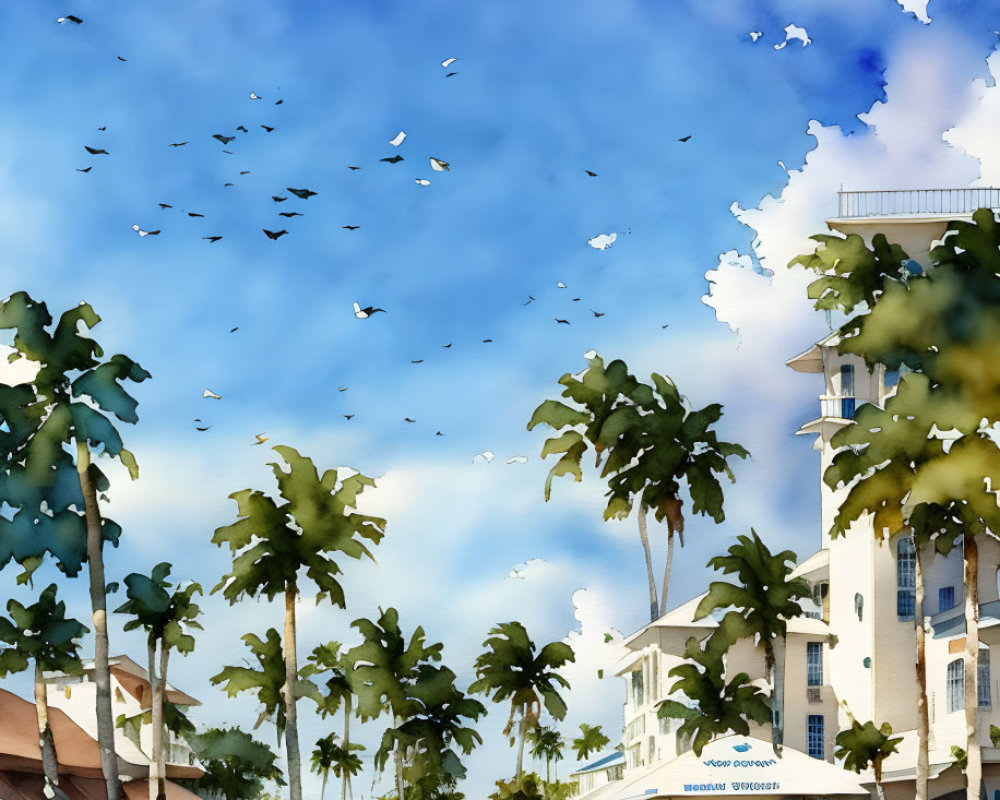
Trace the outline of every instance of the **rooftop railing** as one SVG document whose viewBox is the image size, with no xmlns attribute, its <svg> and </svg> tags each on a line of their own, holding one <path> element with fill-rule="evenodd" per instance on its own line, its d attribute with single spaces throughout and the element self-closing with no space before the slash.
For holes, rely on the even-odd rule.
<svg viewBox="0 0 1000 800">
<path fill-rule="evenodd" d="M 839 218 L 866 217 L 942 215 L 951 214 L 970 214 L 981 207 L 1000 211 L 1000 188 L 983 187 L 979 188 L 866 191 L 839 191 Z"/>
</svg>

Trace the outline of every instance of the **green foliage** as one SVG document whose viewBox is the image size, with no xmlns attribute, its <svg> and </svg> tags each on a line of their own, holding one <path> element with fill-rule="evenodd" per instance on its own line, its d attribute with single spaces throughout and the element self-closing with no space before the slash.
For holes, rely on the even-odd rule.
<svg viewBox="0 0 1000 800">
<path fill-rule="evenodd" d="M 408 641 L 399 626 L 397 610 L 389 608 L 375 621 L 357 619 L 351 624 L 362 634 L 364 641 L 346 653 L 344 661 L 352 667 L 347 676 L 358 700 L 358 712 L 363 720 L 375 718 L 388 711 L 395 723 L 384 732 L 373 762 L 378 770 L 384 769 L 391 753 L 397 750 L 405 755 L 404 780 L 422 796 L 428 796 L 441 787 L 451 787 L 466 774 L 457 750 L 467 755 L 482 739 L 466 720 L 476 720 L 486 712 L 482 703 L 468 697 L 454 685 L 455 675 L 449 668 L 432 664 L 441 659 L 442 644 L 427 644 L 424 630 L 418 626 Z"/>
<path fill-rule="evenodd" d="M 273 628 L 266 630 L 264 641 L 252 632 L 241 636 L 259 667 L 226 666 L 209 680 L 213 685 L 224 684 L 223 688 L 231 698 L 241 692 L 249 692 L 255 695 L 263 709 L 254 728 L 258 727 L 266 719 L 272 719 L 276 726 L 277 738 L 280 745 L 286 722 L 284 697 L 282 691 L 285 681 L 285 665 L 280 634 Z M 309 697 L 319 704 L 323 701 L 318 689 L 311 681 L 300 678 L 293 689 L 295 698 Z"/>
<path fill-rule="evenodd" d="M 82 674 L 82 666 L 79 655 L 79 639 L 88 632 L 88 628 L 74 619 L 65 617 L 65 602 L 56 600 L 57 584 L 51 584 L 42 591 L 37 602 L 26 607 L 14 599 L 9 600 L 6 607 L 10 618 L 0 617 L 0 640 L 5 646 L 0 652 L 0 677 L 4 678 L 28 668 L 30 662 L 34 662 L 44 671 L 59 671 L 69 674 Z"/>
<path fill-rule="evenodd" d="M 694 513 L 707 515 L 717 522 L 724 521 L 722 489 L 717 477 L 722 474 L 734 478 L 726 460 L 733 455 L 744 459 L 750 454 L 739 445 L 720 441 L 710 427 L 720 419 L 722 406 L 715 404 L 696 411 L 687 411 L 672 380 L 654 373 L 651 377 L 652 385 L 641 383 L 627 371 L 626 363 L 617 359 L 606 366 L 596 354 L 580 377 L 567 373 L 558 380 L 572 406 L 557 400 L 546 400 L 535 409 L 527 427 L 529 431 L 541 423 L 563 433 L 546 441 L 540 455 L 561 455 L 546 479 L 544 499 L 549 500 L 552 479 L 569 473 L 579 482 L 582 478 L 582 458 L 592 445 L 595 453 L 595 466 L 601 467 L 600 476 L 608 481 L 606 519 L 628 517 L 635 499 L 654 511 L 657 521 L 666 521 L 671 530 L 684 531 L 680 497 L 681 479 L 687 482 Z"/>
<path fill-rule="evenodd" d="M 324 684 L 325 692 L 318 701 L 318 713 L 324 718 L 337 712 L 342 704 L 349 707 L 353 693 L 349 673 L 352 668 L 345 655 L 341 653 L 341 644 L 335 641 L 317 646 L 308 657 L 308 661 L 299 671 L 299 677 L 306 679 L 315 676 L 327 676 Z"/>
<path fill-rule="evenodd" d="M 579 761 L 587 760 L 592 754 L 599 752 L 610 743 L 610 739 L 603 732 L 600 725 L 592 726 L 586 723 L 581 723 L 580 727 L 581 735 L 572 740 L 572 746 Z"/>
<path fill-rule="evenodd" d="M 63 313 L 53 330 L 49 330 L 53 321 L 44 302 L 34 301 L 26 292 L 17 292 L 0 304 L 0 329 L 14 330 L 12 361 L 27 358 L 40 366 L 32 383 L 0 387 L 0 499 L 15 511 L 0 518 L 0 566 L 13 560 L 25 569 L 18 581 L 27 582 L 47 552 L 53 556 L 60 571 L 75 577 L 86 558 L 86 532 L 83 497 L 75 461 L 75 446 L 78 441 L 124 464 L 133 479 L 139 474 L 133 454 L 126 449 L 109 415 L 125 422 L 136 423 L 136 401 L 123 389 L 122 381 L 140 382 L 152 376 L 145 369 L 122 354 L 102 362 L 103 350 L 97 342 L 79 331 L 95 327 L 101 319 L 86 302 Z M 122 529 L 110 519 L 102 520 L 102 539 L 116 545 Z M 106 477 L 93 462 L 89 467 L 92 484 L 101 493 L 110 486 Z"/>
<path fill-rule="evenodd" d="M 172 567 L 165 561 L 153 567 L 150 577 L 134 572 L 124 578 L 128 600 L 116 609 L 115 613 L 131 614 L 133 618 L 125 623 L 124 630 L 128 631 L 141 628 L 147 631 L 149 644 L 154 647 L 157 641 L 162 641 L 164 647 L 186 654 L 194 650 L 195 639 L 186 629 L 203 629 L 197 619 L 201 609 L 193 602 L 194 595 L 203 593 L 200 584 L 191 581 L 184 588 L 176 587 L 167 581 Z"/>
<path fill-rule="evenodd" d="M 497 791 L 488 796 L 489 800 L 545 800 L 545 796 L 542 791 L 543 781 L 534 773 L 525 773 L 519 782 L 516 778 L 509 782 L 501 780 L 496 781 Z"/>
<path fill-rule="evenodd" d="M 684 656 L 687 662 L 670 669 L 668 676 L 677 678 L 670 690 L 671 694 L 680 692 L 692 702 L 692 706 L 670 699 L 662 700 L 657 707 L 658 718 L 678 718 L 684 720 L 678 730 L 678 736 L 690 736 L 695 754 L 700 756 L 704 746 L 714 738 L 730 731 L 744 735 L 749 735 L 749 720 L 762 724 L 770 720 L 771 712 L 767 698 L 757 687 L 752 685 L 746 672 L 737 673 L 729 682 L 725 680 L 724 654 L 729 645 L 728 636 L 717 632 L 709 637 L 703 649 L 694 635 L 687 640 Z"/>
<path fill-rule="evenodd" d="M 966 750 L 960 746 L 952 745 L 950 751 L 952 757 L 956 766 L 963 772 L 968 769 L 968 755 Z"/>
<path fill-rule="evenodd" d="M 883 761 L 897 751 L 897 747 L 903 737 L 892 738 L 892 727 L 887 721 L 877 728 L 872 721 L 868 721 L 863 725 L 853 719 L 851 727 L 840 730 L 835 739 L 836 749 L 834 755 L 836 759 L 844 759 L 844 768 L 860 773 L 871 765 L 875 773 L 876 781 L 881 781 Z"/>
<path fill-rule="evenodd" d="M 354 753 L 365 749 L 363 745 L 355 743 L 345 743 L 331 734 L 316 741 L 316 746 L 311 755 L 310 762 L 311 771 L 325 777 L 331 770 L 337 778 L 347 774 L 355 777 L 362 768 L 361 759 Z"/>
<path fill-rule="evenodd" d="M 786 636 L 787 620 L 799 616 L 803 613 L 799 600 L 810 596 L 811 592 L 807 580 L 790 577 L 797 557 L 790 549 L 773 555 L 752 528 L 750 537 L 740 534 L 737 542 L 728 549 L 728 555 L 714 556 L 707 565 L 726 575 L 735 574 L 738 583 L 711 582 L 709 590 L 696 609 L 694 619 L 702 619 L 716 609 L 734 607 L 742 611 L 742 625 L 733 625 L 738 638 L 757 637 L 766 642 Z"/>
<path fill-rule="evenodd" d="M 236 728 L 211 728 L 188 738 L 189 745 L 207 772 L 201 778 L 176 782 L 204 797 L 221 796 L 227 800 L 261 800 L 266 796 L 265 789 L 267 780 L 283 786 L 285 782 L 281 772 L 275 764 L 276 756 L 267 745 L 255 740 L 248 734 Z"/>
<path fill-rule="evenodd" d="M 559 761 L 563 759 L 563 750 L 565 746 L 565 742 L 561 735 L 556 729 L 543 726 L 537 726 L 526 734 L 526 740 L 530 747 L 530 752 L 533 758 L 544 760 L 547 764 L 551 761 Z"/>
<path fill-rule="evenodd" d="M 317 602 L 326 597 L 338 607 L 345 608 L 344 590 L 336 578 L 343 571 L 331 555 L 341 553 L 356 560 L 364 556 L 374 559 L 364 540 L 377 544 L 384 535 L 386 520 L 355 512 L 357 497 L 367 487 L 374 487 L 374 480 L 359 473 L 340 479 L 337 470 L 329 469 L 320 476 L 311 459 L 286 446 L 274 446 L 275 450 L 288 466 L 287 472 L 277 463 L 270 463 L 277 482 L 281 503 L 259 491 L 245 489 L 229 495 L 237 503 L 239 519 L 235 523 L 217 529 L 211 541 L 219 546 L 228 545 L 234 557 L 232 570 L 212 591 L 220 591 L 231 604 L 243 597 L 265 596 L 269 599 L 284 593 L 301 568 L 306 568 L 306 577 L 318 586 Z"/>
<path fill-rule="evenodd" d="M 510 735 L 516 711 L 520 712 L 529 729 L 538 723 L 542 702 L 553 719 L 562 720 L 567 710 L 565 702 L 558 692 L 557 685 L 570 689 L 568 681 L 556 671 L 566 663 L 576 661 L 572 647 L 562 642 L 552 642 L 537 651 L 521 622 L 512 621 L 495 625 L 482 645 L 488 649 L 478 656 L 475 663 L 477 678 L 469 687 L 470 692 L 491 694 L 493 702 L 511 701 L 511 714 L 503 734 Z"/>
<path fill-rule="evenodd" d="M 989 732 L 989 736 L 992 746 L 996 749 L 1000 749 L 1000 728 L 990 723 Z"/>
<path fill-rule="evenodd" d="M 163 720 L 166 730 L 186 740 L 196 731 L 194 725 L 180 707 L 165 700 L 163 704 Z M 125 736 L 141 751 L 141 726 L 152 722 L 152 708 L 148 708 L 132 716 L 119 715 L 115 721 L 115 727 L 121 729 Z"/>
</svg>

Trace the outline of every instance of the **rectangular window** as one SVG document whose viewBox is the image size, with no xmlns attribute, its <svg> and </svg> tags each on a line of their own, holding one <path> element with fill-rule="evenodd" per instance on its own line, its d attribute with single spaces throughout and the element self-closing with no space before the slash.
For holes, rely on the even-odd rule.
<svg viewBox="0 0 1000 800">
<path fill-rule="evenodd" d="M 640 708 L 644 702 L 644 690 L 642 672 L 641 668 L 632 672 L 632 687 L 633 705 Z"/>
<path fill-rule="evenodd" d="M 947 664 L 946 683 L 947 694 L 946 699 L 946 713 L 951 713 L 964 708 L 964 659 L 957 659 Z"/>
<path fill-rule="evenodd" d="M 978 654 L 977 671 L 977 680 L 978 702 L 978 707 L 991 707 L 990 666 L 990 652 L 988 648 L 981 647 Z"/>
<path fill-rule="evenodd" d="M 813 758 L 824 759 L 824 719 L 823 715 L 807 715 L 807 739 L 808 755 Z"/>
<path fill-rule="evenodd" d="M 912 538 L 908 537 L 903 537 L 898 540 L 897 547 L 897 613 L 899 621 L 912 621 L 914 617 L 916 577 L 916 556 Z"/>
<path fill-rule="evenodd" d="M 939 613 L 955 606 L 955 588 L 953 585 L 948 587 L 939 588 Z"/>
<path fill-rule="evenodd" d="M 884 373 L 884 386 L 888 388 L 898 385 L 900 373 L 899 369 L 892 370 L 886 369 Z"/>
<path fill-rule="evenodd" d="M 841 418 L 852 419 L 855 412 L 854 369 L 853 365 L 842 365 L 840 371 Z"/>
<path fill-rule="evenodd" d="M 821 686 L 823 683 L 822 658 L 822 643 L 818 642 L 807 642 L 807 686 Z"/>
</svg>

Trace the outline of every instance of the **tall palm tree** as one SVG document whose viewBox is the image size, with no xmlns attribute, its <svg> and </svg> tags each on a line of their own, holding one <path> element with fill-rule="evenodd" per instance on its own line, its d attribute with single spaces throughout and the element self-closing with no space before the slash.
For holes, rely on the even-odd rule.
<svg viewBox="0 0 1000 800">
<path fill-rule="evenodd" d="M 212 542 L 219 546 L 228 545 L 233 555 L 233 569 L 215 588 L 232 604 L 243 598 L 283 596 L 285 609 L 283 643 L 284 667 L 285 736 L 290 800 L 301 800 L 301 763 L 298 735 L 295 687 L 298 681 L 295 608 L 301 572 L 318 587 L 317 600 L 328 599 L 339 608 L 345 608 L 344 590 L 336 577 L 343 571 L 333 557 L 338 553 L 356 559 L 367 557 L 375 561 L 364 540 L 377 544 L 384 535 L 385 520 L 355 512 L 358 495 L 367 487 L 374 487 L 374 480 L 359 473 L 341 479 L 333 468 L 320 475 L 311 460 L 290 447 L 277 445 L 274 449 L 288 466 L 287 472 L 278 463 L 270 463 L 277 482 L 281 503 L 260 491 L 245 489 L 229 495 L 237 502 L 239 521 L 216 530 Z"/>
<path fill-rule="evenodd" d="M 531 756 L 536 759 L 544 759 L 546 768 L 546 787 L 551 783 L 550 770 L 550 762 L 557 762 L 563 759 L 563 750 L 565 746 L 565 742 L 560 733 L 554 728 L 539 725 L 527 733 L 527 741 L 530 747 Z"/>
<path fill-rule="evenodd" d="M 335 713 L 343 706 L 344 732 L 341 749 L 348 753 L 353 749 L 364 749 L 360 746 L 352 746 L 350 739 L 350 720 L 352 713 L 353 692 L 349 677 L 351 666 L 341 652 L 340 642 L 332 642 L 317 646 L 308 657 L 308 662 L 301 671 L 302 677 L 322 676 L 326 677 L 324 684 L 325 692 L 318 707 L 319 714 L 324 718 Z M 350 777 L 355 773 L 345 768 L 335 772 L 337 776 L 342 778 L 342 800 L 346 800 L 350 785 Z M 327 777 L 324 773 L 324 785 Z"/>
<path fill-rule="evenodd" d="M 344 778 L 344 788 L 346 792 L 348 775 L 356 775 L 362 768 L 362 761 L 353 751 L 364 750 L 364 745 L 347 743 L 331 734 L 316 741 L 316 746 L 311 755 L 310 762 L 311 770 L 322 776 L 321 795 L 320 800 L 324 800 L 327 781 L 329 772 L 333 771 L 335 776 Z"/>
<path fill-rule="evenodd" d="M 738 583 L 714 581 L 695 611 L 694 620 L 702 619 L 716 609 L 735 608 L 743 612 L 730 622 L 731 632 L 739 638 L 754 638 L 765 651 L 765 679 L 771 684 L 772 744 L 776 753 L 780 755 L 783 741 L 783 706 L 787 621 L 804 613 L 799 601 L 810 596 L 810 586 L 804 579 L 790 577 L 798 557 L 793 551 L 787 550 L 773 555 L 752 528 L 750 536 L 738 536 L 738 543 L 728 548 L 728 555 L 714 556 L 707 565 L 724 574 L 735 574 Z"/>
<path fill-rule="evenodd" d="M 554 720 L 563 720 L 567 708 L 556 686 L 569 689 L 569 682 L 556 670 L 575 659 L 573 649 L 565 642 L 551 642 L 537 651 L 521 622 L 512 621 L 495 625 L 482 645 L 488 649 L 479 655 L 474 663 L 478 679 L 469 686 L 469 692 L 491 694 L 494 703 L 510 699 L 510 715 L 502 734 L 511 736 L 516 717 L 518 721 L 516 781 L 520 784 L 523 774 L 523 754 L 526 733 L 539 723 L 542 704 Z"/>
<path fill-rule="evenodd" d="M 172 568 L 171 564 L 163 562 L 154 567 L 150 576 L 132 573 L 125 577 L 127 600 L 114 612 L 129 614 L 134 617 L 124 624 L 125 631 L 141 628 L 147 632 L 147 654 L 149 677 L 152 693 L 151 704 L 152 750 L 149 774 L 150 800 L 166 800 L 166 742 L 164 720 L 164 708 L 169 657 L 172 648 L 184 656 L 193 651 L 195 643 L 189 629 L 203 629 L 197 619 L 201 609 L 193 602 L 194 595 L 203 593 L 200 584 L 192 581 L 182 588 L 167 581 Z"/>
<path fill-rule="evenodd" d="M 101 514 L 98 498 L 110 485 L 106 475 L 91 461 L 91 448 L 120 461 L 135 480 L 139 470 L 133 454 L 125 448 L 111 418 L 135 424 L 137 401 L 121 386 L 124 381 L 142 382 L 152 376 L 136 362 L 121 353 L 106 359 L 97 341 L 81 333 L 80 328 L 93 329 L 101 319 L 85 302 L 63 313 L 52 331 L 48 330 L 53 321 L 45 303 L 33 300 L 26 292 L 17 292 L 0 303 L 0 330 L 15 329 L 12 358 L 34 361 L 40 368 L 30 384 L 0 387 L 0 412 L 5 428 L 0 440 L 0 470 L 5 478 L 0 496 L 16 512 L 0 524 L 0 564 L 13 559 L 24 568 L 26 578 L 39 566 L 46 552 L 54 556 L 60 569 L 73 577 L 87 561 L 95 642 L 96 723 L 102 768 L 109 800 L 121 800 L 123 794 L 115 749 L 110 677 L 103 547 L 105 540 L 117 545 L 121 528 Z"/>
<path fill-rule="evenodd" d="M 78 639 L 88 632 L 86 626 L 71 618 L 65 617 L 65 605 L 63 601 L 56 602 L 57 586 L 52 584 L 41 592 L 37 602 L 26 607 L 14 599 L 8 600 L 7 611 L 11 618 L 0 617 L 0 639 L 6 646 L 0 653 L 0 677 L 23 671 L 33 662 L 34 670 L 34 692 L 41 754 L 47 794 L 66 800 L 66 794 L 59 789 L 58 760 L 54 741 L 48 719 L 47 689 L 43 676 L 44 671 L 58 671 L 71 675 L 82 674 Z"/>
<path fill-rule="evenodd" d="M 751 682 L 746 672 L 739 672 L 727 682 L 724 654 L 732 642 L 721 628 L 708 638 L 703 649 L 696 636 L 687 640 L 684 656 L 687 662 L 670 669 L 668 676 L 677 678 L 670 690 L 671 694 L 679 692 L 691 701 L 691 706 L 672 699 L 663 699 L 657 706 L 658 718 L 678 718 L 684 720 L 678 730 L 678 736 L 690 736 L 695 754 L 700 756 L 705 745 L 715 738 L 731 731 L 746 736 L 750 732 L 748 719 L 761 724 L 772 717 L 766 696 Z"/>
<path fill-rule="evenodd" d="M 581 460 L 591 445 L 595 453 L 595 465 L 609 485 L 604 519 L 625 519 L 637 503 L 637 523 L 646 564 L 651 622 L 666 610 L 675 533 L 683 546 L 682 481 L 687 483 L 693 513 L 709 516 L 718 523 L 724 520 L 722 488 L 717 476 L 724 474 L 734 480 L 727 460 L 731 457 L 747 458 L 749 454 L 741 445 L 720 441 L 711 428 L 722 416 L 722 405 L 715 404 L 690 412 L 672 381 L 653 372 L 649 386 L 628 373 L 626 363 L 618 359 L 607 364 L 595 353 L 580 377 L 567 373 L 558 380 L 565 387 L 562 393 L 573 405 L 547 399 L 534 410 L 527 430 L 541 423 L 563 433 L 546 441 L 540 455 L 561 455 L 545 481 L 545 498 L 548 502 L 553 478 L 570 473 L 579 482 L 582 478 Z M 657 596 L 646 518 L 651 509 L 656 520 L 667 524 L 667 554 L 660 600 Z"/>
<path fill-rule="evenodd" d="M 579 761 L 584 761 L 592 754 L 600 751 L 610 743 L 609 737 L 604 734 L 600 725 L 592 726 L 586 723 L 580 723 L 581 735 L 571 741 L 571 745 L 574 750 Z"/>
</svg>

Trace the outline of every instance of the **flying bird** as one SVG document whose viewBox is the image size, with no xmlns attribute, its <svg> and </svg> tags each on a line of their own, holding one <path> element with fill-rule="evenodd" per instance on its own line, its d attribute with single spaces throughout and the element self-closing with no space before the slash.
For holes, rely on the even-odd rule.
<svg viewBox="0 0 1000 800">
<path fill-rule="evenodd" d="M 387 157 L 380 159 L 380 161 L 395 164 L 400 162 L 404 160 L 404 158 L 398 154 L 391 157 Z"/>
<path fill-rule="evenodd" d="M 271 132 L 276 129 L 274 128 L 276 127 L 269 126 L 262 124 L 259 126 L 264 129 L 267 132 Z"/>
<path fill-rule="evenodd" d="M 559 324 L 564 324 L 568 325 L 571 323 L 567 320 L 558 318 L 554 318 L 555 321 Z"/>
<path fill-rule="evenodd" d="M 525 302 L 520 304 L 520 305 L 525 306 L 529 304 L 535 300 L 536 299 L 532 296 L 528 295 L 528 300 Z"/>
<path fill-rule="evenodd" d="M 279 196 L 271 196 L 271 199 L 275 202 L 283 202 L 287 200 L 288 199 L 287 197 Z"/>
<path fill-rule="evenodd" d="M 431 181 L 427 179 L 419 178 L 415 179 L 415 183 L 422 186 L 430 186 Z"/>
<path fill-rule="evenodd" d="M 431 156 L 429 159 L 432 169 L 436 171 L 450 171 L 450 163 L 436 158 Z"/>
<path fill-rule="evenodd" d="M 596 319 L 597 318 L 604 316 L 606 312 L 599 312 L 592 309 L 589 309 Z"/>
<path fill-rule="evenodd" d="M 447 78 L 449 78 L 458 74 L 459 73 L 452 71 L 454 72 L 449 72 L 444 76 Z"/>
<path fill-rule="evenodd" d="M 283 104 L 283 99 L 279 99 L 279 100 L 275 102 L 275 105 L 279 105 Z"/>
<path fill-rule="evenodd" d="M 223 149 L 221 152 L 232 155 L 233 153 L 233 152 L 226 149 Z"/>
<path fill-rule="evenodd" d="M 161 232 L 159 229 L 150 231 L 142 230 L 138 225 L 134 224 L 132 227 L 134 231 L 138 233 L 141 238 L 145 237 L 149 235 L 157 235 Z"/>
<path fill-rule="evenodd" d="M 301 212 L 279 212 L 279 215 L 284 217 L 289 218 L 296 216 L 302 216 Z"/>
<path fill-rule="evenodd" d="M 692 137 L 691 135 L 687 135 L 683 137 L 681 137 L 676 141 L 681 142 L 685 142 L 689 141 Z"/>
<path fill-rule="evenodd" d="M 276 240 L 287 233 L 287 230 L 283 229 L 276 232 L 265 229 L 262 229 L 265 234 L 272 240 Z"/>
<path fill-rule="evenodd" d="M 205 236 L 201 239 L 210 241 L 210 243 L 215 243 L 223 238 L 223 236 Z"/>
<path fill-rule="evenodd" d="M 306 199 L 317 194 L 317 192 L 306 189 L 295 189 L 290 187 L 286 187 L 287 190 L 301 199 Z"/>
<path fill-rule="evenodd" d="M 398 146 L 404 141 L 406 137 L 406 133 L 404 131 L 400 130 L 396 136 L 388 142 L 394 146 Z"/>
<path fill-rule="evenodd" d="M 344 418 L 348 420 L 352 419 L 355 415 L 356 414 L 343 414 Z"/>
<path fill-rule="evenodd" d="M 508 464 L 523 464 L 528 462 L 528 458 L 522 455 L 516 455 L 507 459 L 506 462 Z"/>
<path fill-rule="evenodd" d="M 597 177 L 597 173 L 592 171 L 588 169 L 583 169 L 583 171 L 585 171 L 588 176 L 593 177 Z"/>
<path fill-rule="evenodd" d="M 254 93 L 256 92 L 251 91 L 248 97 L 252 100 L 258 100 L 262 98 Z"/>
<path fill-rule="evenodd" d="M 163 203 L 158 203 L 159 207 L 162 209 L 166 209 L 173 208 L 173 206 L 169 204 Z"/>
<path fill-rule="evenodd" d="M 405 417 L 403 421 L 410 423 L 415 423 L 416 421 L 417 420 L 407 417 Z"/>
<path fill-rule="evenodd" d="M 439 431 L 438 430 L 435 434 L 435 436 L 444 436 L 443 432 Z"/>
<path fill-rule="evenodd" d="M 241 175 L 251 174 L 249 173 L 252 171 L 248 170 L 244 170 L 239 173 Z"/>
<path fill-rule="evenodd" d="M 178 142 L 170 143 L 169 146 L 174 147 L 179 147 L 188 144 L 188 140 L 183 142 Z"/>
<path fill-rule="evenodd" d="M 239 326 L 234 326 L 236 327 L 231 328 L 229 332 L 232 333 L 233 333 L 239 330 Z"/>
<path fill-rule="evenodd" d="M 213 392 L 209 389 L 205 389 L 203 394 L 203 398 L 221 399 L 221 396 Z"/>
<path fill-rule="evenodd" d="M 235 185 L 231 182 L 227 182 L 222 185 L 225 187 L 231 187 Z"/>
<path fill-rule="evenodd" d="M 357 301 L 353 302 L 354 314 L 358 319 L 367 319 L 375 313 L 380 312 L 386 313 L 385 309 L 368 306 L 363 309 Z"/>
<path fill-rule="evenodd" d="M 491 343 L 494 341 L 491 339 L 492 338 L 482 339 L 482 343 Z"/>
<path fill-rule="evenodd" d="M 203 427 L 196 426 L 196 430 L 199 431 L 203 432 L 209 430 L 211 426 L 207 426 Z"/>
<path fill-rule="evenodd" d="M 476 458 L 482 458 L 485 463 L 489 463 L 495 458 L 495 454 L 491 450 L 486 450 L 481 453 L 476 453 L 473 457 L 473 463 L 476 463 Z"/>
<path fill-rule="evenodd" d="M 445 345 L 442 345 L 442 348 L 446 348 L 444 349 L 450 348 L 452 347 L 452 343 L 449 343 Z"/>
<path fill-rule="evenodd" d="M 88 166 L 87 168 L 76 168 L 76 171 L 83 173 L 88 173 L 92 170 L 92 166 Z"/>
<path fill-rule="evenodd" d="M 261 444 L 268 440 L 268 437 L 262 433 L 260 434 L 256 434 L 255 437 L 256 441 L 251 443 L 252 446 Z"/>
<path fill-rule="evenodd" d="M 356 225 L 345 225 L 341 228 L 346 229 L 352 231 L 356 230 L 360 228 L 360 226 Z"/>
<path fill-rule="evenodd" d="M 459 59 L 455 57 L 450 57 L 441 62 L 442 69 L 448 67 Z"/>
<path fill-rule="evenodd" d="M 424 359 L 420 359 L 416 360 L 411 360 L 410 364 L 420 364 L 424 362 Z"/>
<path fill-rule="evenodd" d="M 107 130 L 107 126 L 106 125 L 98 128 L 99 131 L 103 131 L 102 132 Z"/>
<path fill-rule="evenodd" d="M 240 126 L 237 126 L 236 130 L 241 131 L 248 134 L 248 130 L 242 125 L 238 125 Z"/>
<path fill-rule="evenodd" d="M 87 152 L 93 155 L 102 154 L 109 154 L 106 149 L 97 148 L 93 148 L 85 145 Z"/>
<path fill-rule="evenodd" d="M 188 217 L 204 217 L 204 214 L 202 214 L 194 212 L 187 212 Z"/>
<path fill-rule="evenodd" d="M 66 15 L 66 16 L 58 18 L 57 22 L 61 24 L 67 22 L 73 23 L 78 25 L 82 24 L 83 20 L 75 15 Z"/>
<path fill-rule="evenodd" d="M 361 169 L 363 169 L 359 166 L 348 165 L 347 168 L 352 171 L 356 171 Z"/>
<path fill-rule="evenodd" d="M 235 136 L 229 137 L 225 136 L 221 134 L 213 134 L 213 138 L 220 141 L 224 144 L 227 144 L 232 141 L 236 138 Z"/>
<path fill-rule="evenodd" d="M 117 59 L 122 62 L 127 62 L 127 59 L 124 58 L 120 56 L 117 56 Z"/>
<path fill-rule="evenodd" d="M 345 386 L 343 387 L 338 387 L 338 392 L 342 392 L 346 391 L 349 387 Z"/>
</svg>

